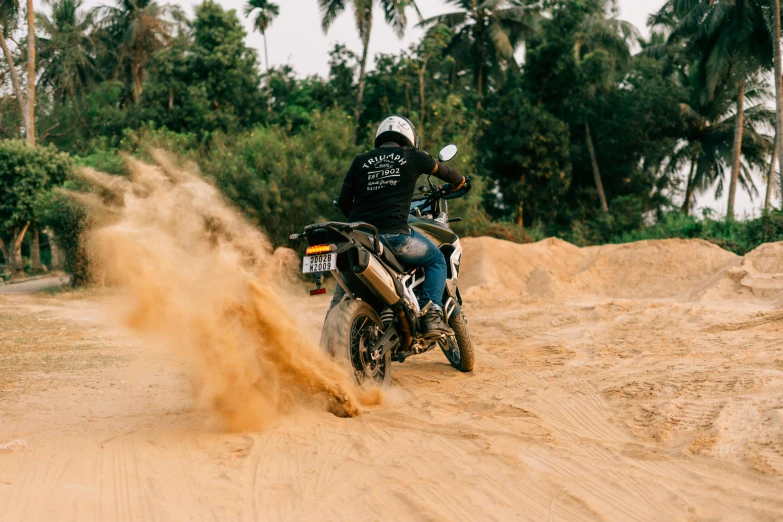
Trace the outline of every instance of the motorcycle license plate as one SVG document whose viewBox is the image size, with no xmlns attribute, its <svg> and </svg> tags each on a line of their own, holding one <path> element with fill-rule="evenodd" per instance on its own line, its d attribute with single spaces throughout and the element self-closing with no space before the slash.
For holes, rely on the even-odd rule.
<svg viewBox="0 0 783 522">
<path fill-rule="evenodd" d="M 336 261 L 337 253 L 331 253 L 327 254 L 308 256 L 303 257 L 303 273 L 308 273 L 323 272 L 333 270 L 336 268 Z"/>
</svg>

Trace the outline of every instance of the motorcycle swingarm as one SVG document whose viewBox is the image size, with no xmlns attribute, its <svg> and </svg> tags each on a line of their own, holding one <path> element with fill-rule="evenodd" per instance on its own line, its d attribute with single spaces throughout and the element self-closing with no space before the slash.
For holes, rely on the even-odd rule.
<svg viewBox="0 0 783 522">
<path fill-rule="evenodd" d="M 395 346 L 399 341 L 399 337 L 393 326 L 389 326 L 384 334 L 374 343 L 370 349 L 370 355 L 373 360 L 379 360 L 383 358 L 388 351 L 395 347 Z"/>
</svg>

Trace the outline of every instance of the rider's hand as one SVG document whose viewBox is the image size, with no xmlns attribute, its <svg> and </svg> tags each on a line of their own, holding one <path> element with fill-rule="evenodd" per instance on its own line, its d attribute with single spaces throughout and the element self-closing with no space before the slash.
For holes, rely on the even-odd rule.
<svg viewBox="0 0 783 522">
<path fill-rule="evenodd" d="M 445 184 L 440 187 L 443 190 L 444 194 L 449 194 L 465 187 L 469 187 L 470 181 L 470 177 L 463 177 L 463 183 L 456 185 L 449 183 Z"/>
</svg>

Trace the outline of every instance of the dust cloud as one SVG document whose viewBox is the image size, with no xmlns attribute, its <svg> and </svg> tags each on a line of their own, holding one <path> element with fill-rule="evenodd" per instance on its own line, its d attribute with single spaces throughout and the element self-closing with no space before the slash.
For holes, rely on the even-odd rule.
<svg viewBox="0 0 783 522">
<path fill-rule="evenodd" d="M 127 296 L 122 313 L 122 322 L 144 338 L 183 353 L 191 364 L 197 404 L 213 413 L 229 431 L 265 428 L 287 413 L 304 410 L 328 411 L 340 416 L 355 416 L 365 407 L 381 403 L 380 391 L 358 387 L 342 367 L 301 335 L 295 313 L 283 306 L 280 266 L 267 237 L 244 219 L 198 171 L 194 165 L 180 165 L 164 152 L 154 151 L 155 166 L 129 158 L 130 179 L 115 177 L 86 168 L 80 174 L 93 188 L 91 193 L 71 194 L 89 206 L 92 223 L 85 247 L 96 279 L 119 287 Z"/>
</svg>

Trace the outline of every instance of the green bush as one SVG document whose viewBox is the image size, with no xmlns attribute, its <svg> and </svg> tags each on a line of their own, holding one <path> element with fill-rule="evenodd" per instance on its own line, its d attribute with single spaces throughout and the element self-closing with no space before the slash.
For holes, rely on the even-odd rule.
<svg viewBox="0 0 783 522">
<path fill-rule="evenodd" d="M 146 126 L 134 132 L 127 132 L 119 149 L 143 160 L 150 160 L 149 151 L 155 147 L 175 154 L 178 158 L 195 162 L 207 178 L 212 180 L 227 198 L 232 202 L 254 223 L 266 231 L 276 246 L 289 244 L 288 235 L 301 230 L 306 225 L 320 220 L 341 218 L 340 213 L 332 208 L 332 200 L 339 194 L 344 176 L 359 148 L 354 143 L 353 126 L 348 114 L 336 109 L 313 115 L 310 125 L 293 134 L 279 126 L 259 127 L 247 132 L 227 134 L 218 132 L 210 134 L 208 146 L 196 134 L 180 133 Z"/>
<path fill-rule="evenodd" d="M 23 140 L 0 140 L 0 234 L 16 227 L 23 227 L 25 223 L 35 221 L 37 217 L 33 207 L 40 193 L 51 187 L 61 184 L 73 168 L 73 161 L 67 154 L 59 152 L 54 146 L 29 147 Z"/>
<path fill-rule="evenodd" d="M 23 233 L 28 225 L 32 231 L 44 224 L 37 203 L 41 194 L 62 183 L 73 168 L 73 161 L 67 154 L 59 152 L 54 146 L 29 147 L 23 140 L 1 140 L 0 145 L 0 237 L 7 248 L 4 257 L 15 277 L 24 276 L 24 262 L 19 251 L 14 252 L 13 245 L 24 238 Z"/>
<path fill-rule="evenodd" d="M 711 219 L 708 215 L 700 219 L 693 216 L 687 216 L 679 212 L 668 213 L 655 225 L 632 232 L 627 232 L 615 238 L 611 242 L 618 243 L 654 239 L 680 238 L 693 239 L 697 238 L 706 240 L 740 255 L 744 255 L 761 244 L 767 242 L 783 241 L 783 214 L 779 211 L 774 211 L 759 218 L 746 221 L 728 221 Z"/>
<path fill-rule="evenodd" d="M 87 156 L 75 158 L 78 167 L 88 167 L 106 173 L 118 175 L 127 175 L 127 166 L 125 160 L 120 156 L 116 150 L 110 149 L 95 152 Z"/>
<path fill-rule="evenodd" d="M 88 260 L 83 248 L 82 239 L 87 223 L 86 209 L 80 204 L 64 194 L 55 190 L 51 190 L 41 194 L 36 203 L 36 209 L 41 223 L 54 232 L 55 241 L 65 257 L 63 269 L 71 276 L 71 285 L 78 286 L 88 283 L 89 278 L 89 271 Z M 74 180 L 67 180 L 63 187 L 70 190 L 77 190 L 82 188 L 81 182 Z"/>
<path fill-rule="evenodd" d="M 259 128 L 240 137 L 216 138 L 208 153 L 199 162 L 204 173 L 215 179 L 217 185 L 245 214 L 266 231 L 276 245 L 288 244 L 288 234 L 300 231 L 308 224 L 322 220 L 341 219 L 342 215 L 332 207 L 332 200 L 339 194 L 345 174 L 359 149 L 354 145 L 353 126 L 347 114 L 337 109 L 314 116 L 311 126 L 294 135 L 289 135 L 281 128 Z"/>
</svg>

